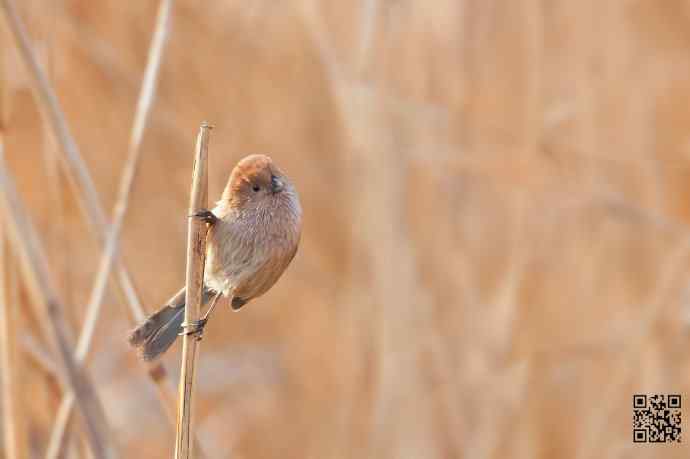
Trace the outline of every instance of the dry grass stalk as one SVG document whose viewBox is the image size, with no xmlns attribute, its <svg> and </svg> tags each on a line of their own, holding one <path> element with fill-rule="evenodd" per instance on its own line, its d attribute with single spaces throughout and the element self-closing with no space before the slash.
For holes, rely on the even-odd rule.
<svg viewBox="0 0 690 459">
<path fill-rule="evenodd" d="M 45 374 L 45 376 L 51 378 L 56 386 L 61 387 L 65 386 L 64 378 L 59 369 L 56 365 L 51 353 L 47 351 L 31 333 L 26 333 L 21 336 L 20 342 L 22 351 L 26 358 L 30 360 L 35 366 L 39 370 Z"/>
<path fill-rule="evenodd" d="M 76 143 L 70 131 L 56 95 L 50 84 L 45 72 L 41 67 L 31 46 L 25 27 L 20 18 L 15 5 L 11 0 L 0 0 L 0 4 L 3 8 L 9 27 L 15 38 L 20 54 L 24 60 L 33 79 L 33 88 L 37 95 L 37 99 L 41 104 L 56 137 L 68 161 L 64 161 L 68 167 L 73 169 L 72 173 L 86 189 L 88 193 L 81 195 L 82 203 L 88 210 L 89 214 L 98 216 L 97 224 L 105 225 L 105 215 L 98 201 L 96 189 L 85 165 L 81 159 Z"/>
<path fill-rule="evenodd" d="M 57 347 L 59 360 L 67 383 L 76 394 L 77 405 L 83 417 L 87 435 L 94 457 L 99 458 L 107 458 L 114 457 L 114 451 L 110 443 L 104 410 L 97 397 L 95 389 L 91 381 L 80 369 L 72 354 L 72 347 L 68 338 L 70 334 L 62 313 L 63 308 L 55 290 L 43 249 L 35 231 L 24 211 L 13 182 L 6 170 L 3 158 L 0 154 L 0 191 L 4 199 L 6 222 L 9 229 L 13 248 L 19 259 L 24 279 L 33 301 L 40 305 L 38 312 L 47 321 L 51 342 Z"/>
<path fill-rule="evenodd" d="M 0 4 L 4 9 L 10 26 L 22 56 L 33 79 L 35 97 L 45 113 L 60 147 L 62 163 L 70 184 L 79 200 L 87 220 L 101 242 L 105 244 L 107 236 L 107 229 L 105 215 L 92 179 L 70 132 L 54 91 L 40 66 L 31 46 L 24 27 L 11 0 L 0 0 Z M 116 292 L 130 308 L 133 322 L 138 323 L 146 317 L 129 274 L 123 262 L 116 258 L 118 288 Z M 174 409 L 172 404 L 175 399 L 171 385 L 167 383 L 167 373 L 161 363 L 147 364 L 149 377 L 156 385 L 159 398 L 171 421 L 174 422 Z M 147 106 L 140 101 L 140 105 Z"/>
<path fill-rule="evenodd" d="M 0 158 L 4 153 L 4 141 L 7 129 L 7 122 L 10 110 L 10 101 L 11 95 L 9 79 L 7 78 L 9 72 L 5 70 L 4 65 L 7 61 L 7 46 L 0 46 L 3 53 L 0 57 L 0 87 L 0 145 Z M 40 310 L 36 308 L 34 316 L 38 322 L 37 327 L 42 335 L 47 341 L 50 335 L 49 326 L 47 319 L 44 315 L 40 314 Z M 0 27 L 0 41 L 4 44 L 9 42 L 9 37 L 4 27 Z M 40 303 L 36 301 L 30 304 L 35 307 Z M 28 292 L 32 293 L 36 290 L 31 288 Z"/>
<path fill-rule="evenodd" d="M 190 334 L 183 335 L 182 362 L 179 391 L 178 419 L 175 452 L 175 458 L 188 459 L 192 457 L 193 407 L 192 402 L 195 378 L 196 362 L 199 342 L 197 338 Z M 190 218 L 188 224 L 187 265 L 186 276 L 186 301 L 184 323 L 189 327 L 198 320 L 202 298 L 207 226 L 203 221 L 195 218 Z M 208 139 L 211 126 L 204 122 L 201 126 L 197 139 L 189 211 L 190 215 L 207 207 L 208 185 L 207 157 Z"/>
<path fill-rule="evenodd" d="M 103 244 L 107 236 L 107 223 L 105 214 L 92 179 L 78 149 L 75 141 L 71 134 L 57 98 L 31 46 L 25 27 L 21 21 L 14 4 L 11 0 L 0 0 L 0 4 L 3 8 L 9 25 L 23 59 L 32 78 L 34 92 L 36 99 L 51 127 L 60 147 L 62 165 L 92 229 Z M 118 277 L 120 289 L 118 293 L 126 298 L 136 322 L 143 320 L 145 315 L 128 272 L 122 262 L 118 259 Z"/>
<path fill-rule="evenodd" d="M 84 362 L 89 352 L 96 324 L 99 318 L 108 280 L 117 255 L 118 243 L 129 202 L 130 194 L 138 166 L 141 151 L 140 147 L 150 111 L 155 95 L 156 85 L 164 48 L 168 34 L 173 0 L 161 0 L 154 35 L 149 52 L 149 56 L 142 84 L 130 138 L 128 157 L 124 167 L 117 200 L 114 210 L 113 222 L 107 237 L 96 278 L 91 292 L 84 322 L 75 353 L 76 360 L 80 363 Z M 51 459 L 59 457 L 64 447 L 64 433 L 69 422 L 74 400 L 74 394 L 70 392 L 63 397 L 53 429 L 45 459 Z"/>
<path fill-rule="evenodd" d="M 377 0 L 367 0 L 363 5 L 361 16 L 361 26 L 359 36 L 359 40 L 357 62 L 356 70 L 359 77 L 362 77 L 371 53 L 372 41 L 375 34 L 376 22 L 380 6 Z"/>
<path fill-rule="evenodd" d="M 22 378 L 22 360 L 19 354 L 16 330 L 20 329 L 17 298 L 15 273 L 11 271 L 12 262 L 7 250 L 6 235 L 4 229 L 0 224 L 0 369 L 0 396 L 2 411 L 1 423 L 4 442 L 5 457 L 9 459 L 22 459 L 27 457 L 26 444 L 27 439 L 23 415 L 24 411 L 22 394 L 19 389 Z M 6 79 L 7 73 L 3 65 L 5 61 L 4 48 L 0 47 L 0 157 L 4 148 L 4 134 L 6 127 L 7 111 L 10 93 Z M 6 42 L 4 30 L 0 27 L 0 43 Z"/>
<path fill-rule="evenodd" d="M 18 353 L 17 332 L 19 325 L 18 305 L 16 301 L 16 285 L 13 273 L 8 269 L 11 265 L 9 255 L 6 251 L 6 242 L 4 232 L 0 226 L 0 366 L 2 370 L 0 374 L 0 389 L 2 393 L 2 422 L 5 454 L 6 459 L 19 459 L 26 458 L 26 436 L 22 405 L 23 399 L 20 389 L 20 384 L 22 376 L 22 361 Z M 3 148 L 1 137 L 0 139 L 0 149 Z"/>
</svg>

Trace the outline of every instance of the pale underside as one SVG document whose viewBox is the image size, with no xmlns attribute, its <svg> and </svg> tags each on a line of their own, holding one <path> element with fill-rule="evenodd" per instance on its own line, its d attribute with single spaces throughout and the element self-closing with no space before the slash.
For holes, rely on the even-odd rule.
<svg viewBox="0 0 690 459">
<path fill-rule="evenodd" d="M 274 212 L 255 212 L 250 216 L 228 208 L 222 200 L 212 211 L 220 219 L 210 228 L 208 236 L 205 272 L 205 283 L 207 287 L 228 297 L 237 297 L 248 301 L 263 294 L 276 282 L 292 260 L 297 249 L 299 238 L 299 223 L 284 225 L 274 221 Z"/>
</svg>

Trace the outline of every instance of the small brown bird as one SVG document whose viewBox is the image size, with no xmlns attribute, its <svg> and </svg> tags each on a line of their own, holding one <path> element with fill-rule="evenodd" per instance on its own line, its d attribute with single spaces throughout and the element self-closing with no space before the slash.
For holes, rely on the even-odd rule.
<svg viewBox="0 0 690 459">
<path fill-rule="evenodd" d="M 229 299 L 233 310 L 238 310 L 247 303 L 265 293 L 276 283 L 295 255 L 299 244 L 301 232 L 301 208 L 297 192 L 287 177 L 282 173 L 267 155 L 251 155 L 241 160 L 233 170 L 221 199 L 212 211 L 205 210 L 191 216 L 205 220 L 210 226 L 207 238 L 203 303 L 210 303 L 208 310 L 190 332 L 200 336 L 207 319 L 221 294 Z M 181 288 L 167 303 L 133 331 L 129 339 L 131 345 L 139 347 L 144 360 L 153 360 L 166 351 L 183 331 L 182 326 L 185 302 L 185 288 Z"/>
</svg>

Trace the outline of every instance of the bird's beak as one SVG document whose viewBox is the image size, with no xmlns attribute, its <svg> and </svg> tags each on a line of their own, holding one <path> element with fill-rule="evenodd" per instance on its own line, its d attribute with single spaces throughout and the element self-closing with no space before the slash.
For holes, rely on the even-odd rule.
<svg viewBox="0 0 690 459">
<path fill-rule="evenodd" d="M 277 193 L 283 190 L 284 189 L 284 185 L 283 181 L 278 178 L 274 176 L 271 179 L 271 185 L 272 191 L 273 193 Z"/>
</svg>

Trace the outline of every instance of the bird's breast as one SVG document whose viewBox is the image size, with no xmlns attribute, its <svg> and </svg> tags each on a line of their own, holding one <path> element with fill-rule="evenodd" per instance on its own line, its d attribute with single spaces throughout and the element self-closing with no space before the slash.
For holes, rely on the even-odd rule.
<svg viewBox="0 0 690 459">
<path fill-rule="evenodd" d="M 222 291 L 228 297 L 237 287 L 246 292 L 247 288 L 256 295 L 263 293 L 278 279 L 293 257 L 299 242 L 300 232 L 299 219 L 277 217 L 275 214 L 251 215 L 230 212 L 224 215 L 221 210 L 213 212 L 221 218 L 210 228 L 208 236 L 205 275 L 206 285 L 216 291 Z"/>
</svg>

